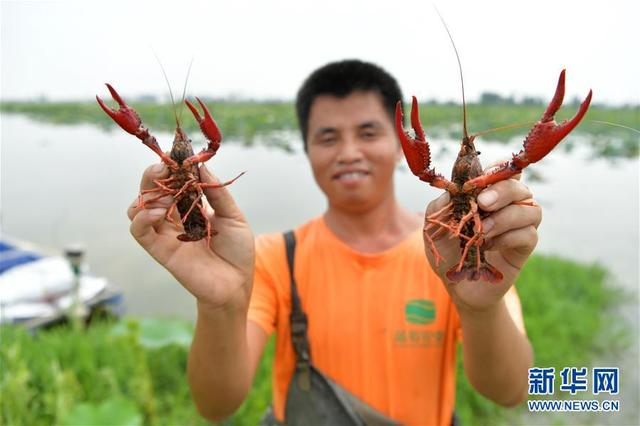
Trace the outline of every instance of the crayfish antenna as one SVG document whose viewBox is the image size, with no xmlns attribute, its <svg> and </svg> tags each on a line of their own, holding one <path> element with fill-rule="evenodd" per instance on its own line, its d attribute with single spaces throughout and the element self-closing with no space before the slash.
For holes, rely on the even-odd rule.
<svg viewBox="0 0 640 426">
<path fill-rule="evenodd" d="M 176 125 L 179 129 L 180 125 L 180 124 L 177 112 L 175 101 L 167 74 L 159 57 L 154 50 L 154 55 L 160 67 L 168 87 L 170 96 L 172 103 L 174 115 L 176 123 Z"/>
<path fill-rule="evenodd" d="M 466 102 L 465 95 L 463 74 L 461 62 L 460 57 L 455 44 L 454 40 L 450 31 L 443 17 L 436 6 L 434 4 L 434 7 L 448 35 L 453 47 L 456 57 L 459 69 L 460 78 L 461 82 L 462 100 L 463 106 L 463 140 L 468 142 L 469 137 L 467 129 L 467 125 Z"/>
<path fill-rule="evenodd" d="M 180 121 L 182 117 L 182 114 L 184 110 L 184 102 L 186 98 L 186 94 L 187 86 L 194 59 L 192 58 L 189 65 L 183 89 L 182 97 L 180 103 L 180 111 L 178 115 L 177 120 Z"/>
</svg>

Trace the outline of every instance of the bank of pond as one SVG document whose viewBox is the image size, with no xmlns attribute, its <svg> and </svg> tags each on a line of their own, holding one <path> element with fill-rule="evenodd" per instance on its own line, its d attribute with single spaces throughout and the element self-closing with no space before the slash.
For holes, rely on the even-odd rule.
<svg viewBox="0 0 640 426">
<path fill-rule="evenodd" d="M 62 326 L 30 334 L 18 326 L 1 327 L 0 368 L 0 424 L 55 424 L 68 425 L 87 424 L 140 425 L 209 424 L 198 415 L 191 399 L 185 374 L 193 324 L 184 321 L 153 318 L 126 318 L 119 320 L 98 322 L 85 329 Z M 573 366 L 592 366 L 596 360 L 613 360 L 632 343 L 632 332 L 619 313 L 631 297 L 612 285 L 610 275 L 600 265 L 587 265 L 551 256 L 534 255 L 526 265 L 517 283 L 529 338 L 535 348 L 535 367 L 555 367 L 556 371 Z M 457 397 L 455 411 L 463 424 L 517 424 L 527 408 L 503 409 L 476 394 L 465 379 L 459 355 L 458 362 Z M 234 416 L 223 423 L 229 425 L 256 425 L 271 400 L 271 369 L 274 346 L 272 337 L 258 369 L 250 396 Z M 563 397 L 557 393 L 549 398 Z"/>
<path fill-rule="evenodd" d="M 292 150 L 292 137 L 282 137 L 281 131 L 297 131 L 294 105 L 290 102 L 204 100 L 226 137 L 250 145 L 261 143 L 279 147 L 286 150 Z M 574 134 L 578 134 L 594 148 L 594 156 L 636 158 L 640 152 L 640 111 L 637 105 L 610 107 L 594 103 Z M 516 137 L 525 136 L 547 107 L 541 103 L 472 103 L 467 106 L 469 133 L 484 132 L 488 130 L 518 124 L 517 127 L 495 131 L 483 136 L 486 140 L 509 141 Z M 50 123 L 65 124 L 91 123 L 106 129 L 114 129 L 115 125 L 94 102 L 1 102 L 0 112 L 24 114 L 34 119 Z M 420 106 L 421 119 L 429 137 L 461 139 L 462 130 L 462 108 L 459 104 L 430 102 Z M 174 110 L 172 104 L 147 102 L 131 102 L 146 126 L 154 132 L 172 132 L 175 128 Z M 179 106 L 178 110 L 183 127 L 194 140 L 202 140 L 195 120 Z M 558 122 L 571 117 L 577 111 L 578 103 L 568 101 L 555 116 Z M 563 145 L 571 146 L 570 140 Z M 514 151 L 521 146 L 513 146 Z"/>
</svg>

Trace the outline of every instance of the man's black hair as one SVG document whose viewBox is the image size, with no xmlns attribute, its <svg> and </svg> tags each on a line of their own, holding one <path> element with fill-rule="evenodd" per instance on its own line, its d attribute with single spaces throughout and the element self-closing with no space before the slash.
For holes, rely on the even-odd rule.
<svg viewBox="0 0 640 426">
<path fill-rule="evenodd" d="M 380 95 L 383 106 L 393 122 L 395 114 L 395 104 L 402 99 L 402 92 L 396 80 L 390 74 L 380 67 L 374 64 L 353 59 L 328 63 L 313 72 L 305 81 L 297 93 L 296 102 L 296 112 L 303 139 L 305 151 L 307 150 L 307 137 L 309 116 L 312 104 L 316 97 L 323 95 L 328 95 L 343 98 L 357 91 L 374 92 Z"/>
</svg>

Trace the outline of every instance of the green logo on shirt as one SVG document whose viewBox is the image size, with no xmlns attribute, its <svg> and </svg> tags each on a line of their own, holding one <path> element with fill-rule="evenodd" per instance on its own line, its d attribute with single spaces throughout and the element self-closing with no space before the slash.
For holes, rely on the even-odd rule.
<svg viewBox="0 0 640 426">
<path fill-rule="evenodd" d="M 427 324 L 433 322 L 435 318 L 435 307 L 433 302 L 429 300 L 418 299 L 408 301 L 405 307 L 405 315 L 407 322 L 415 324 Z"/>
</svg>

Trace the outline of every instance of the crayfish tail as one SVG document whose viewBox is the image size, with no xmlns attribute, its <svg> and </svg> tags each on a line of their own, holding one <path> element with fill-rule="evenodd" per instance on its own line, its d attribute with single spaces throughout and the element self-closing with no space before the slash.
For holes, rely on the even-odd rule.
<svg viewBox="0 0 640 426">
<path fill-rule="evenodd" d="M 472 281 L 485 281 L 493 284 L 497 284 L 501 282 L 503 278 L 503 274 L 498 270 L 487 262 L 483 262 L 480 266 L 480 268 L 474 265 L 466 266 L 459 270 L 457 265 L 455 265 L 449 269 L 446 273 L 447 278 L 453 283 L 457 283 L 465 279 Z"/>
<path fill-rule="evenodd" d="M 446 273 L 447 278 L 452 282 L 455 283 L 462 281 L 467 274 L 469 268 L 463 268 L 462 270 L 458 271 L 457 269 L 457 265 L 455 265 L 449 269 Z"/>
<path fill-rule="evenodd" d="M 503 278 L 503 274 L 498 270 L 490 264 L 485 262 L 481 267 L 479 272 L 481 280 L 489 282 L 493 284 L 497 284 L 501 282 Z"/>
<path fill-rule="evenodd" d="M 203 238 L 201 237 L 196 236 L 185 234 L 187 233 L 184 233 L 177 236 L 177 240 L 178 239 L 185 242 L 197 241 Z"/>
</svg>

